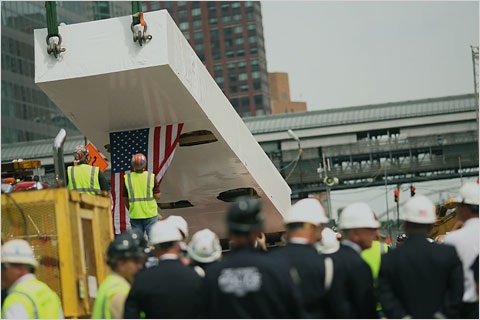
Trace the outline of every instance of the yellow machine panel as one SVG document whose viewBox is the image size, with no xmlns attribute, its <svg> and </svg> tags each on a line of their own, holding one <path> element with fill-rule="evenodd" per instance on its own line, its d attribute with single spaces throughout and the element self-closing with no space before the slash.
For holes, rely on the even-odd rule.
<svg viewBox="0 0 480 320">
<path fill-rule="evenodd" d="M 29 241 L 40 264 L 36 271 L 37 277 L 48 284 L 61 297 L 65 318 L 80 318 L 90 316 L 93 310 L 93 304 L 97 289 L 109 271 L 105 261 L 106 250 L 109 243 L 113 238 L 113 226 L 109 198 L 80 193 L 63 188 L 30 191 L 2 194 L 1 229 L 3 241 L 19 238 Z"/>
</svg>

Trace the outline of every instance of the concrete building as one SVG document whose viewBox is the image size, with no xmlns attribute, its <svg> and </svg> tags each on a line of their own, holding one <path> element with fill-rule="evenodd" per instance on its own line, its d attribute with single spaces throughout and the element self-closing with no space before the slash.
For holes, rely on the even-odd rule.
<svg viewBox="0 0 480 320">
<path fill-rule="evenodd" d="M 307 111 L 307 106 L 306 102 L 291 101 L 290 95 L 290 91 L 288 73 L 280 72 L 276 72 L 274 73 L 268 73 L 269 81 L 270 85 L 271 101 L 272 114 L 290 113 L 297 112 L 303 112 Z"/>
<path fill-rule="evenodd" d="M 199 57 L 240 116 L 271 115 L 269 80 L 267 72 L 261 9 L 261 3 L 256 1 L 148 1 L 145 4 L 145 11 L 152 11 L 162 9 L 167 9 Z"/>
</svg>

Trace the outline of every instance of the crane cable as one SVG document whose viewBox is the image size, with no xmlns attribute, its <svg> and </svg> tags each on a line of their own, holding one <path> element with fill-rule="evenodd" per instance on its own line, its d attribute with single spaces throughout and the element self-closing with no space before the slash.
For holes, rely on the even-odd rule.
<svg viewBox="0 0 480 320">
<path fill-rule="evenodd" d="M 133 41 L 138 42 L 140 46 L 148 40 L 152 40 L 152 36 L 148 34 L 147 30 L 147 24 L 144 19 L 142 9 L 141 1 L 132 1 L 132 20 L 131 29 L 133 36 Z"/>
<path fill-rule="evenodd" d="M 65 52 L 67 50 L 61 47 L 62 38 L 58 30 L 58 24 L 56 8 L 56 1 L 45 1 L 46 12 L 47 26 L 47 31 L 48 33 L 46 38 L 47 48 L 47 52 L 49 55 L 53 53 L 53 54 L 57 59 L 61 52 Z"/>
</svg>

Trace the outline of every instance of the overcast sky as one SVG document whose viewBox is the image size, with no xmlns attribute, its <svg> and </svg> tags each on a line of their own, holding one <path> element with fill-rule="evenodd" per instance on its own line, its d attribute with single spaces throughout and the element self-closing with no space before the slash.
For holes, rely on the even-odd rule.
<svg viewBox="0 0 480 320">
<path fill-rule="evenodd" d="M 287 72 L 289 76 L 291 97 L 295 101 L 306 101 L 308 110 L 314 110 L 454 95 L 474 92 L 473 67 L 470 45 L 479 46 L 479 1 L 462 2 L 454 1 L 417 2 L 369 1 L 340 2 L 336 1 L 269 1 L 262 1 L 262 12 L 268 72 Z"/>
</svg>

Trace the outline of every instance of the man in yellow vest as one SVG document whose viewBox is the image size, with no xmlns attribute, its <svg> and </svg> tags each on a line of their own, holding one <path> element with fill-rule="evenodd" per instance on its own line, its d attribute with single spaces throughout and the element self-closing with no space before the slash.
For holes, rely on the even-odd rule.
<svg viewBox="0 0 480 320">
<path fill-rule="evenodd" d="M 88 150 L 85 146 L 76 146 L 74 153 L 74 158 L 77 165 L 75 166 L 69 166 L 67 169 L 67 181 L 68 189 L 91 194 L 93 195 L 98 194 L 102 194 L 107 195 L 110 188 L 108 183 L 105 177 L 98 167 L 89 165 L 90 157 Z"/>
<path fill-rule="evenodd" d="M 146 253 L 146 242 L 144 235 L 135 230 L 128 230 L 123 233 L 114 239 L 110 244 L 107 251 L 107 263 L 110 267 L 112 271 L 100 285 L 94 306 L 92 319 L 119 319 L 123 318 L 125 302 L 131 287 L 133 283 L 135 274 L 142 269 L 145 261 Z"/>
<path fill-rule="evenodd" d="M 2 319 L 61 319 L 64 317 L 60 299 L 56 293 L 48 287 L 48 285 L 36 278 L 34 274 L 35 269 L 38 265 L 33 253 L 32 249 L 27 241 L 20 239 L 7 241 L 2 247 L 1 266 L 1 271 L 2 289 L 8 288 L 8 294 L 2 307 L 1 315 Z"/>
<path fill-rule="evenodd" d="M 150 172 L 146 171 L 147 159 L 142 153 L 138 153 L 133 155 L 131 163 L 132 163 L 133 172 L 124 175 L 125 187 L 123 193 L 123 197 L 126 208 L 129 210 L 130 222 L 133 229 L 137 229 L 142 233 L 146 232 L 148 237 L 150 237 L 150 230 L 153 224 L 158 220 L 157 203 L 157 199 L 159 199 L 161 194 L 154 174 Z"/>
</svg>

